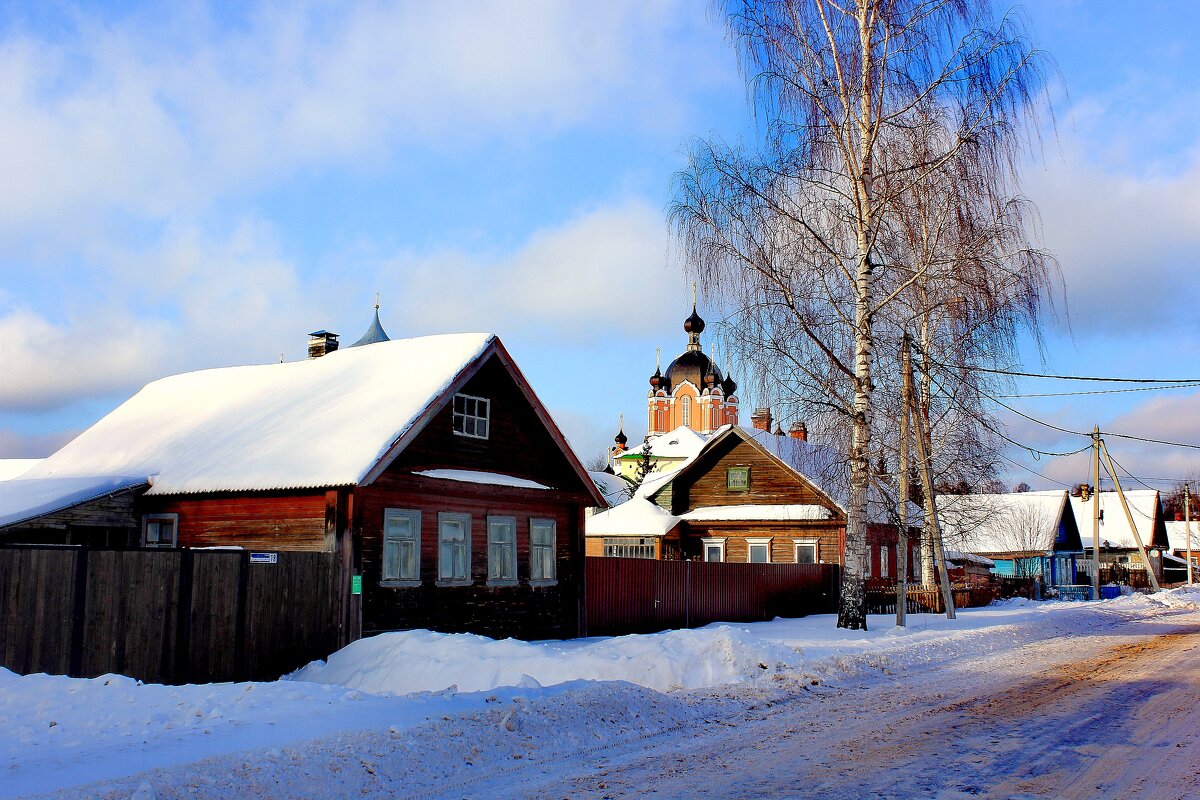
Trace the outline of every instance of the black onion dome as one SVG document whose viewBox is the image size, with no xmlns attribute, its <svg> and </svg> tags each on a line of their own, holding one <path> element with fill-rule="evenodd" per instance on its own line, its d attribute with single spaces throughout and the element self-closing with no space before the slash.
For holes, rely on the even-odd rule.
<svg viewBox="0 0 1200 800">
<path fill-rule="evenodd" d="M 653 387 L 657 389 L 662 382 L 662 374 L 660 368 L 656 368 L 655 372 L 649 379 L 649 384 Z"/>
<path fill-rule="evenodd" d="M 624 434 L 623 430 L 619 430 L 618 434 L 614 437 L 614 441 L 622 447 L 626 445 L 628 441 L 628 437 Z"/>
<path fill-rule="evenodd" d="M 698 314 L 695 306 L 692 313 L 684 322 L 683 328 L 685 332 L 698 334 L 703 332 L 705 328 L 705 322 Z"/>
<path fill-rule="evenodd" d="M 727 397 L 732 395 L 736 392 L 737 386 L 736 382 L 730 376 L 726 376 L 725 380 L 722 383 L 723 394 Z"/>
<path fill-rule="evenodd" d="M 668 393 L 685 381 L 689 381 L 699 389 L 705 385 L 704 380 L 706 375 L 713 374 L 715 382 L 723 381 L 723 376 L 719 368 L 701 350 L 688 350 L 671 362 L 665 373 L 665 387 Z"/>
</svg>

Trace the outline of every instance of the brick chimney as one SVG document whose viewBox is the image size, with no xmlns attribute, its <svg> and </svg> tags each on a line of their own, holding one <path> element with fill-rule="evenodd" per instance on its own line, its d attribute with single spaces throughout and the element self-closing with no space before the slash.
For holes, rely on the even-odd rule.
<svg viewBox="0 0 1200 800">
<path fill-rule="evenodd" d="M 758 408 L 752 413 L 751 418 L 753 428 L 759 430 L 770 431 L 773 419 L 770 408 Z"/>
<path fill-rule="evenodd" d="M 808 436 L 806 426 L 804 422 L 800 421 L 793 424 L 789 431 L 789 437 L 803 441 L 807 441 Z"/>
<path fill-rule="evenodd" d="M 329 332 L 324 330 L 320 330 L 309 334 L 308 355 L 310 359 L 319 357 L 338 350 L 339 349 L 338 334 Z"/>
</svg>

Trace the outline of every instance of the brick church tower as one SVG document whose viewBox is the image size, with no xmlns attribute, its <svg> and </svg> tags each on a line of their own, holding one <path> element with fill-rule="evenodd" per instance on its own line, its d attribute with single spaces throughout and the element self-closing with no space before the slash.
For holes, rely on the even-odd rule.
<svg viewBox="0 0 1200 800">
<path fill-rule="evenodd" d="M 736 395 L 737 384 L 729 377 L 723 375 L 719 367 L 703 352 L 699 337 L 705 328 L 705 322 L 698 314 L 694 303 L 691 315 L 684 321 L 683 328 L 689 339 L 686 350 L 671 362 L 664 373 L 659 365 L 649 380 L 650 388 L 648 395 L 648 431 L 650 435 L 668 432 L 680 426 L 686 426 L 700 433 L 708 434 L 725 424 L 738 424 L 738 399 Z"/>
</svg>

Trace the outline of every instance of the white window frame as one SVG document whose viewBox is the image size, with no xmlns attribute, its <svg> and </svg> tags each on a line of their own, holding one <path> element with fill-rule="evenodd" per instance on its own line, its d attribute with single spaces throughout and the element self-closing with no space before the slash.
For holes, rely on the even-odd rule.
<svg viewBox="0 0 1200 800">
<path fill-rule="evenodd" d="M 471 559 L 472 519 L 470 513 L 460 512 L 438 512 L 438 561 L 437 586 L 463 586 L 472 584 L 471 569 Z M 445 525 L 449 522 L 461 523 L 464 531 L 465 547 L 464 559 L 466 576 L 455 575 L 446 576 L 445 561 L 447 539 L 445 535 Z"/>
<path fill-rule="evenodd" d="M 172 548 L 177 547 L 179 531 L 179 513 L 144 514 L 142 518 L 141 543 L 142 547 L 153 548 Z M 160 524 L 164 522 L 170 522 L 172 530 L 170 542 L 164 544 L 161 540 L 151 543 L 148 538 L 149 529 L 151 524 Z"/>
<path fill-rule="evenodd" d="M 771 547 L 772 537 L 755 537 L 746 539 L 747 545 L 747 563 L 772 563 L 771 558 Z M 753 547 L 766 546 L 767 558 L 765 562 L 756 562 L 752 560 Z"/>
<path fill-rule="evenodd" d="M 885 545 L 879 545 L 880 567 L 880 578 L 888 578 L 890 573 L 889 554 L 888 547 Z"/>
<path fill-rule="evenodd" d="M 385 508 L 383 521 L 381 571 L 380 585 L 394 587 L 412 587 L 419 586 L 421 582 L 421 511 L 411 509 Z M 411 575 L 388 575 L 388 558 L 389 540 L 396 542 L 398 547 L 405 537 L 389 537 L 388 526 L 391 519 L 408 519 L 413 535 L 411 539 L 413 546 L 413 570 Z"/>
<path fill-rule="evenodd" d="M 690 427 L 691 421 L 691 394 L 684 394 L 681 399 L 681 425 Z"/>
<path fill-rule="evenodd" d="M 488 569 L 487 586 L 514 586 L 518 584 L 517 549 L 517 531 L 516 518 L 512 516 L 493 516 L 489 515 L 486 520 L 487 526 L 488 556 Z M 509 542 L 502 542 L 497 538 L 498 528 L 507 526 L 510 536 Z M 503 566 L 502 561 L 506 561 L 510 570 L 510 574 L 498 574 L 498 566 Z M 503 557 L 507 550 L 507 558 Z"/>
<path fill-rule="evenodd" d="M 736 466 L 727 467 L 726 472 L 726 491 L 733 493 L 749 493 L 751 484 L 751 467 L 740 465 Z M 735 486 L 732 478 L 734 474 L 745 475 L 745 483 L 741 486 Z"/>
<path fill-rule="evenodd" d="M 909 570 L 916 580 L 920 580 L 922 573 L 922 567 L 921 562 L 922 554 L 919 544 L 916 546 L 910 546 Z"/>
<path fill-rule="evenodd" d="M 454 395 L 452 402 L 452 428 L 455 435 L 485 440 L 489 438 L 490 432 L 490 400 L 487 398 L 459 393 Z M 467 410 L 473 402 L 473 413 Z M 459 410 L 460 401 L 462 401 L 463 409 Z M 479 433 L 480 426 L 484 432 Z"/>
<path fill-rule="evenodd" d="M 819 539 L 813 539 L 797 538 L 793 539 L 794 549 L 794 558 L 796 563 L 808 563 L 806 562 L 801 562 L 799 558 L 800 549 L 803 547 L 811 547 L 813 551 L 813 559 L 812 564 L 820 564 L 820 546 Z"/>
<path fill-rule="evenodd" d="M 549 586 L 557 583 L 557 523 L 555 519 L 549 518 L 529 518 L 529 537 L 530 585 L 537 586 Z M 535 543 L 534 536 L 537 528 L 549 529 L 550 533 L 548 571 L 548 576 L 539 566 L 539 555 L 544 556 L 547 545 Z"/>
<path fill-rule="evenodd" d="M 703 561 L 713 563 L 720 563 L 726 560 L 725 553 L 726 539 L 723 537 L 701 537 Z M 716 548 L 719 553 L 719 557 L 716 562 L 710 562 L 708 555 L 709 548 Z"/>
</svg>

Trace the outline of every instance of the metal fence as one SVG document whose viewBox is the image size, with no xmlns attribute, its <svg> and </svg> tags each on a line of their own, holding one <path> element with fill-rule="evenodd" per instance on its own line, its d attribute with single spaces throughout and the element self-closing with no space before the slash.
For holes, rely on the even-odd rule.
<svg viewBox="0 0 1200 800">
<path fill-rule="evenodd" d="M 246 551 L 169 549 L 159 550 L 91 550 L 87 548 L 16 545 L 0 547 L 0 665 L 22 674 L 41 672 L 87 678 L 114 672 L 149 682 L 176 683 L 275 678 L 316 658 L 325 657 L 346 642 L 345 577 L 335 553 L 279 552 L 254 564 Z"/>
<path fill-rule="evenodd" d="M 828 564 L 755 564 L 589 557 L 586 566 L 586 635 L 614 635 L 651 632 L 679 628 L 693 628 L 720 621 L 731 622 L 764 621 L 778 616 L 791 617 L 835 611 L 838 597 L 839 567 Z"/>
</svg>

